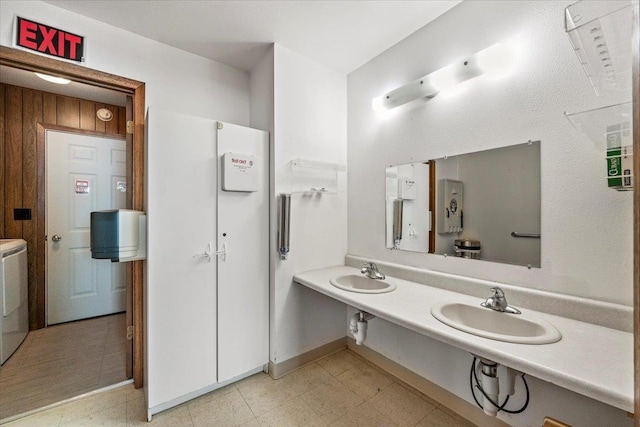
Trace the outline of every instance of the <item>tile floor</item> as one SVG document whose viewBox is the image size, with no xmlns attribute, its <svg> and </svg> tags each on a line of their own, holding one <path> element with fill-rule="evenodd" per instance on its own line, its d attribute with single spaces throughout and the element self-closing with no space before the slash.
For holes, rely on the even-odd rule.
<svg viewBox="0 0 640 427">
<path fill-rule="evenodd" d="M 467 427 L 472 425 L 409 386 L 348 350 L 342 350 L 301 368 L 278 380 L 271 379 L 268 375 L 260 373 L 154 416 L 151 426 L 278 426 L 367 426 Z M 6 427 L 39 426 L 128 426 L 145 425 L 145 404 L 142 390 L 135 390 L 131 384 L 55 408 L 9 423 Z"/>
<path fill-rule="evenodd" d="M 31 331 L 20 347 L 0 369 L 0 420 L 32 410 L 126 380 L 126 324 L 125 313 L 56 325 L 35 331 Z"/>
</svg>

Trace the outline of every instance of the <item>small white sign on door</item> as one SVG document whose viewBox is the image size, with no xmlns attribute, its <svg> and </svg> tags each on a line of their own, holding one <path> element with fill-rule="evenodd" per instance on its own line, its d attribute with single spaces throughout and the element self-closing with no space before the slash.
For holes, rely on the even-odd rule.
<svg viewBox="0 0 640 427">
<path fill-rule="evenodd" d="M 258 190 L 259 181 L 258 166 L 257 160 L 255 156 L 236 153 L 228 152 L 223 154 L 222 163 L 222 190 L 227 191 L 254 192 Z"/>
<path fill-rule="evenodd" d="M 88 194 L 90 191 L 89 181 L 87 180 L 76 180 L 75 183 L 75 193 L 78 194 Z"/>
</svg>

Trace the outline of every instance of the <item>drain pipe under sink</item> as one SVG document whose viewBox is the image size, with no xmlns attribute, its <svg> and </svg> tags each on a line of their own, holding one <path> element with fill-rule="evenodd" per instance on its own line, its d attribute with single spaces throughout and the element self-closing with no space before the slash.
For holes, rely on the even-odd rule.
<svg viewBox="0 0 640 427">
<path fill-rule="evenodd" d="M 483 406 L 483 410 L 486 415 L 496 417 L 499 408 L 495 406 L 492 402 L 499 402 L 499 380 L 497 374 L 497 370 L 498 364 L 487 359 L 481 358 L 479 357 L 480 362 L 477 366 L 477 377 L 481 378 L 481 386 L 489 399 L 484 399 Z"/>
<path fill-rule="evenodd" d="M 366 339 L 368 322 L 367 321 L 376 317 L 371 314 L 367 313 L 363 311 L 359 311 L 353 315 L 350 319 L 349 326 L 349 332 L 354 336 L 357 345 L 362 345 Z"/>
</svg>

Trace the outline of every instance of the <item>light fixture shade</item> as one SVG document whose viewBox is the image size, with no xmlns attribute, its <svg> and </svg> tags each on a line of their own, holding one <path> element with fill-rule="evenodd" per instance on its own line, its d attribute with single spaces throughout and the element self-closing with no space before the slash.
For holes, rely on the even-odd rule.
<svg viewBox="0 0 640 427">
<path fill-rule="evenodd" d="M 386 111 L 423 97 L 432 98 L 441 92 L 451 92 L 456 85 L 484 74 L 491 79 L 497 79 L 511 73 L 515 68 L 517 57 L 517 53 L 511 43 L 498 43 L 464 59 L 458 61 L 450 65 L 437 70 L 419 79 L 388 92 L 372 100 L 372 108 L 376 111 Z"/>
<path fill-rule="evenodd" d="M 428 76 L 422 78 L 410 83 L 397 88 L 387 93 L 381 97 L 381 102 L 385 109 L 390 109 L 405 104 L 419 98 L 426 97 L 430 98 L 435 96 L 438 92 L 432 84 Z"/>
<path fill-rule="evenodd" d="M 459 82 L 456 76 L 455 64 L 452 64 L 436 71 L 430 74 L 429 76 L 435 89 L 439 92 L 449 90 Z"/>
<path fill-rule="evenodd" d="M 57 77 L 46 74 L 35 72 L 35 75 L 44 80 L 52 83 L 59 84 L 67 84 L 71 83 L 71 80 L 65 79 L 66 78 Z"/>
<path fill-rule="evenodd" d="M 497 79 L 506 76 L 512 72 L 516 63 L 516 51 L 510 44 L 504 43 L 498 43 L 481 51 L 474 55 L 477 59 L 477 63 L 481 71 L 487 75 L 490 79 Z"/>
</svg>

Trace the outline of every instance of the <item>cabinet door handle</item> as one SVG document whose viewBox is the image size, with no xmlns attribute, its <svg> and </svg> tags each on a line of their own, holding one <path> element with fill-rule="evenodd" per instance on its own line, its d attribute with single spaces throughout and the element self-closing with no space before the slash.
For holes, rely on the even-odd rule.
<svg viewBox="0 0 640 427">
<path fill-rule="evenodd" d="M 222 256 L 222 260 L 225 261 L 226 261 L 226 257 L 228 250 L 227 244 L 223 242 L 222 246 L 222 250 L 220 250 L 213 253 L 217 256 Z"/>
<path fill-rule="evenodd" d="M 211 262 L 212 256 L 212 251 L 211 242 L 208 242 L 206 250 L 202 253 L 200 253 L 193 255 L 193 258 L 206 258 L 208 262 Z"/>
</svg>

